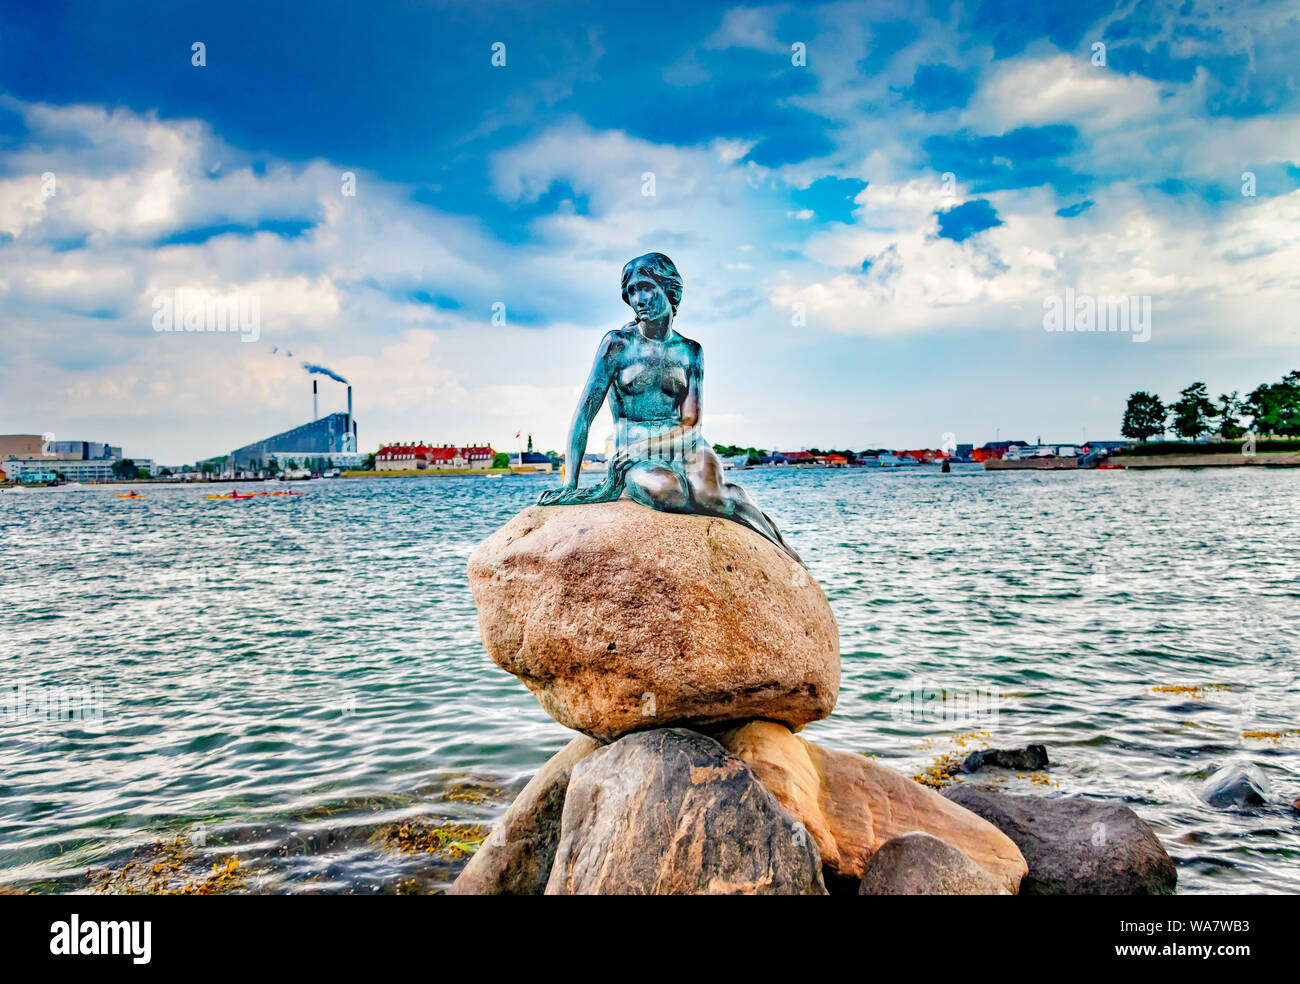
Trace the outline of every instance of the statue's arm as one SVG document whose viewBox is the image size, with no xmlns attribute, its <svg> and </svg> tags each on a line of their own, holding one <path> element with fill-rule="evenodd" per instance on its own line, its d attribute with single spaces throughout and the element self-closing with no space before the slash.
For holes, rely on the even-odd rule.
<svg viewBox="0 0 1300 984">
<path fill-rule="evenodd" d="M 683 428 L 693 428 L 699 426 L 702 413 L 702 392 L 703 360 L 702 349 L 697 343 L 693 343 L 691 368 L 688 374 L 688 384 L 687 393 L 681 408 L 681 421 Z"/>
<path fill-rule="evenodd" d="M 566 462 L 568 466 L 565 483 L 566 488 L 576 488 L 587 443 L 589 428 L 604 401 L 613 379 L 622 342 L 618 332 L 609 332 L 601 341 L 596 357 L 572 421 Z"/>
</svg>

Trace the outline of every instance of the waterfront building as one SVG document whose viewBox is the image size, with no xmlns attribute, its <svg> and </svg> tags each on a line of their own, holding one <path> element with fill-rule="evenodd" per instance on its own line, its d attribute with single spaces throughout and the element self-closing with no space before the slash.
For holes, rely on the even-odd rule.
<svg viewBox="0 0 1300 984">
<path fill-rule="evenodd" d="M 385 445 L 376 454 L 376 470 L 481 469 L 490 468 L 496 453 L 490 446 L 475 446 L 460 448 L 448 445 L 434 446 L 421 443 L 415 444 Z"/>
<path fill-rule="evenodd" d="M 74 441 L 51 441 L 48 449 L 49 453 L 74 460 L 120 460 L 122 449 L 100 442 Z"/>
<path fill-rule="evenodd" d="M 461 456 L 465 459 L 468 468 L 482 469 L 491 468 L 496 455 L 496 453 L 492 447 L 483 445 L 484 446 L 467 446 L 460 449 Z"/>
<path fill-rule="evenodd" d="M 971 457 L 974 462 L 983 462 L 991 458 L 1002 459 L 1006 454 L 1008 449 L 1012 447 L 1027 447 L 1027 442 L 1020 440 L 1006 441 L 987 442 L 980 448 L 974 449 Z"/>
<path fill-rule="evenodd" d="M 1123 440 L 1088 440 L 1082 446 L 1084 452 L 1103 450 L 1114 452 L 1123 449 L 1129 446 L 1130 442 Z"/>
<path fill-rule="evenodd" d="M 24 474 L 49 472 L 56 475 L 61 474 L 69 481 L 84 483 L 105 482 L 114 479 L 113 467 L 116 462 L 111 460 L 98 460 L 84 461 L 77 459 L 62 459 L 45 456 L 11 459 L 5 465 L 10 471 Z M 143 461 L 137 464 L 141 467 L 149 467 L 153 463 Z"/>
<path fill-rule="evenodd" d="M 909 457 L 920 463 L 932 463 L 937 461 L 941 461 L 950 457 L 946 453 L 940 450 L 930 449 L 917 449 L 902 451 L 902 456 Z"/>
<path fill-rule="evenodd" d="M 42 435 L 0 435 L 0 461 L 16 458 L 20 459 L 35 458 L 41 457 L 46 449 Z"/>
<path fill-rule="evenodd" d="M 776 465 L 810 465 L 815 463 L 815 458 L 809 451 L 797 451 L 775 452 L 772 456 L 772 463 Z"/>
<path fill-rule="evenodd" d="M 466 459 L 458 449 L 450 446 L 441 446 L 432 449 L 429 467 L 436 469 L 463 469 L 469 466 Z"/>
<path fill-rule="evenodd" d="M 525 451 L 521 453 L 517 452 L 509 455 L 511 467 L 525 469 L 545 473 L 549 473 L 554 470 L 552 462 L 546 455 L 532 451 Z"/>
<path fill-rule="evenodd" d="M 48 484 L 57 481 L 57 474 L 51 470 L 34 467 L 25 469 L 20 469 L 17 476 L 17 482 L 27 484 Z"/>
<path fill-rule="evenodd" d="M 376 454 L 375 470 L 424 470 L 430 467 L 432 455 L 434 449 L 424 444 L 395 444 L 381 447 Z"/>
<path fill-rule="evenodd" d="M 340 452 L 329 454 L 316 455 L 285 452 L 272 452 L 267 455 L 266 464 L 268 468 L 272 460 L 281 471 L 292 468 L 297 469 L 312 464 L 317 472 L 336 468 L 346 470 L 360 470 L 365 468 L 368 458 L 367 454 L 355 452 Z"/>
<path fill-rule="evenodd" d="M 356 422 L 349 412 L 337 412 L 232 451 L 226 465 L 236 470 L 261 470 L 272 455 L 281 453 L 293 455 L 300 459 L 304 457 L 326 457 L 336 453 L 356 452 Z"/>
</svg>

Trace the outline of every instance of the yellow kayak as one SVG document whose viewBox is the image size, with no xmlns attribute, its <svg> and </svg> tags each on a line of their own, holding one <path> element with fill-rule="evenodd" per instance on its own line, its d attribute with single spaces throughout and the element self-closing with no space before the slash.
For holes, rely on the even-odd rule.
<svg viewBox="0 0 1300 984">
<path fill-rule="evenodd" d="M 206 495 L 205 498 L 211 500 L 249 499 L 253 498 L 254 494 L 236 494 L 224 495 Z"/>
<path fill-rule="evenodd" d="M 135 498 L 140 498 L 145 497 L 145 494 L 136 493 L 132 492 L 133 493 L 117 494 L 116 495 L 117 498 L 122 498 L 126 499 Z"/>
</svg>

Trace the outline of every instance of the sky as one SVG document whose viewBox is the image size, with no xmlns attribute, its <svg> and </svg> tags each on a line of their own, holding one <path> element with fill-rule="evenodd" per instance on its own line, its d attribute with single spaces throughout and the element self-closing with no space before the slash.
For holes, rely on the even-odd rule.
<svg viewBox="0 0 1300 984">
<path fill-rule="evenodd" d="M 685 282 L 675 328 L 704 346 L 703 434 L 713 442 L 772 448 L 939 447 L 944 441 L 1116 439 L 1127 394 L 1140 388 L 1170 398 L 1191 382 L 1242 393 L 1300 366 L 1295 311 L 1300 269 L 1300 6 L 1281 3 L 935 2 L 794 4 L 368 3 L 47 2 L 10 8 L 0 29 L 0 431 L 109 442 L 135 456 L 175 465 L 223 453 L 311 419 L 311 379 L 319 380 L 321 413 L 344 408 L 345 387 L 302 366 L 321 364 L 352 383 L 362 451 L 398 439 L 517 448 L 516 432 L 559 450 L 601 335 L 631 320 L 618 290 L 623 263 L 652 249 L 672 256 Z M 1069 298 L 1071 314 L 1104 296 L 1151 305 L 1141 331 L 1048 331 L 1045 311 Z M 244 301 L 256 331 L 164 331 L 168 304 L 179 297 Z M 612 429 L 605 410 L 592 429 L 592 451 Z"/>
</svg>

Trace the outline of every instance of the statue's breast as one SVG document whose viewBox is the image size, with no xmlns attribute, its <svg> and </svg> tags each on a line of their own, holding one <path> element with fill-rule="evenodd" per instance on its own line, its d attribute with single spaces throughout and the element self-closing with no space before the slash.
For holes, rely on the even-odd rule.
<svg viewBox="0 0 1300 984">
<path fill-rule="evenodd" d="M 687 377 L 685 369 L 680 366 L 666 367 L 662 374 L 662 388 L 665 393 L 676 399 L 682 397 L 687 389 Z"/>
<path fill-rule="evenodd" d="M 676 399 L 684 395 L 688 387 L 687 373 L 684 367 L 676 365 L 656 365 L 644 362 L 637 362 L 624 367 L 621 371 L 619 377 L 620 388 L 627 394 L 636 395 L 644 393 L 658 387 L 666 394 Z"/>
<path fill-rule="evenodd" d="M 656 384 L 657 371 L 648 364 L 643 362 L 636 362 L 624 367 L 619 374 L 620 387 L 624 392 L 632 394 L 641 394 Z"/>
</svg>

